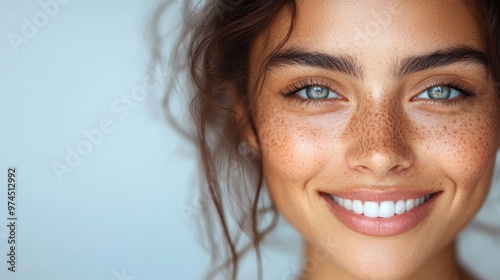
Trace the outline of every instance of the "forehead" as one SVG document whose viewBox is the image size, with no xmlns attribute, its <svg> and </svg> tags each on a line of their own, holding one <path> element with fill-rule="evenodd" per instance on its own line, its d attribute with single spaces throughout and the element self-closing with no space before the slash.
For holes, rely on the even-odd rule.
<svg viewBox="0 0 500 280">
<path fill-rule="evenodd" d="M 321 0 L 296 0 L 297 12 L 291 35 L 283 47 L 295 47 L 329 53 L 341 53 L 371 58 L 376 56 L 388 59 L 428 52 L 452 46 L 463 45 L 479 50 L 484 50 L 482 33 L 471 6 L 467 5 L 465 0 L 419 0 L 405 1 L 383 0 L 355 0 L 343 1 Z M 264 54 L 269 52 L 276 48 L 286 36 L 291 20 L 289 10 L 283 9 L 268 29 L 257 38 L 252 49 L 252 55 L 254 59 L 261 60 Z"/>
</svg>

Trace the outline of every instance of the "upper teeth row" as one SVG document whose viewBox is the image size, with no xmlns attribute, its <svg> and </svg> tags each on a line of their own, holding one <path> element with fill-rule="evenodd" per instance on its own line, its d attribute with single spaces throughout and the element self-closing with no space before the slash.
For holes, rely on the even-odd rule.
<svg viewBox="0 0 500 280">
<path fill-rule="evenodd" d="M 393 201 L 384 201 L 380 203 L 369 201 L 363 202 L 359 200 L 355 200 L 345 199 L 336 196 L 332 196 L 333 200 L 339 205 L 344 208 L 357 214 L 363 214 L 364 216 L 376 218 L 376 217 L 387 218 L 392 217 L 397 214 L 398 215 L 411 210 L 416 207 L 422 204 L 430 198 L 430 194 L 422 197 L 414 199 L 403 200 Z"/>
</svg>

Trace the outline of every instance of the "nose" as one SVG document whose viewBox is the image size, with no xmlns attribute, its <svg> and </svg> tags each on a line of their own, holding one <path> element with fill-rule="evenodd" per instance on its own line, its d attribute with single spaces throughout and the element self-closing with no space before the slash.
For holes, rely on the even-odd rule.
<svg viewBox="0 0 500 280">
<path fill-rule="evenodd" d="M 366 106 L 366 108 L 359 110 L 350 121 L 344 135 L 344 139 L 347 143 L 346 160 L 349 167 L 360 172 L 380 177 L 400 172 L 412 166 L 414 162 L 414 154 L 408 141 L 411 139 L 412 134 L 411 123 L 404 116 L 403 109 L 393 108 L 390 106 Z"/>
</svg>

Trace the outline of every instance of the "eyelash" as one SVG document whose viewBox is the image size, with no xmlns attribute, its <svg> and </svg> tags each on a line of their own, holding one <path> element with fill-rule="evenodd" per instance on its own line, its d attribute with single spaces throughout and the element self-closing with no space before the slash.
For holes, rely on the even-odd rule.
<svg viewBox="0 0 500 280">
<path fill-rule="evenodd" d="M 312 80 L 304 80 L 292 85 L 279 93 L 289 101 L 294 101 L 298 105 L 320 105 L 326 102 L 337 102 L 340 98 L 314 99 L 307 99 L 295 96 L 296 94 L 302 90 L 312 87 L 322 87 L 332 91 L 338 94 L 336 90 L 324 82 Z M 456 81 L 444 82 L 435 81 L 427 86 L 419 94 L 419 95 L 432 88 L 437 86 L 448 87 L 458 91 L 462 94 L 458 97 L 446 100 L 426 99 L 413 97 L 412 100 L 420 100 L 427 103 L 430 103 L 442 106 L 458 105 L 463 101 L 467 101 L 476 96 L 476 93 L 471 89 Z"/>
<path fill-rule="evenodd" d="M 426 99 L 417 99 L 426 103 L 430 103 L 441 106 L 458 105 L 464 101 L 469 101 L 477 95 L 473 90 L 465 86 L 458 82 L 454 81 L 444 82 L 435 81 L 429 85 L 422 91 L 421 91 L 419 95 L 426 91 L 431 89 L 431 88 L 439 86 L 446 87 L 457 90 L 461 93 L 458 97 L 446 100 Z M 414 100 L 418 98 L 414 97 L 411 99 Z"/>
<path fill-rule="evenodd" d="M 280 92 L 283 97 L 289 101 L 294 101 L 298 105 L 307 105 L 305 106 L 314 105 L 320 105 L 326 102 L 337 102 L 339 98 L 323 99 L 307 99 L 295 96 L 296 94 L 302 90 L 312 87 L 322 87 L 332 91 L 338 94 L 336 90 L 332 89 L 331 85 L 329 85 L 323 82 L 311 79 L 311 80 L 300 81 L 295 84 L 293 84 L 284 90 Z"/>
</svg>

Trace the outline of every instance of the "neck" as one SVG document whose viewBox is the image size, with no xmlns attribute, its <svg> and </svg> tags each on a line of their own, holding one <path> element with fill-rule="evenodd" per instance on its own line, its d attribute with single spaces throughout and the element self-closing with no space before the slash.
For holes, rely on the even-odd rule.
<svg viewBox="0 0 500 280">
<path fill-rule="evenodd" d="M 453 242 L 446 247 L 432 258 L 422 267 L 406 279 L 408 280 L 429 279 L 447 279 L 468 280 L 473 278 L 463 270 L 457 261 L 455 247 L 455 243 Z M 318 265 L 314 270 L 303 274 L 301 279 L 306 280 L 326 280 L 330 279 L 347 280 L 352 280 L 357 279 L 341 268 L 329 260 L 324 261 L 320 261 L 315 258 L 314 249 L 310 244 L 306 244 L 306 260 L 315 260 Z"/>
</svg>

